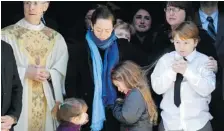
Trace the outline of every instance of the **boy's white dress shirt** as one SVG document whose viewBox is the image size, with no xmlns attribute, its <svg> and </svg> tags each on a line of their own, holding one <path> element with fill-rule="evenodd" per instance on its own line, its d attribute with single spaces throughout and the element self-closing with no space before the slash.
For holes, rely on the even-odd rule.
<svg viewBox="0 0 224 131">
<path fill-rule="evenodd" d="M 182 57 L 175 51 L 168 53 L 161 57 L 156 66 L 151 76 L 152 87 L 154 91 L 158 94 L 162 94 L 163 98 L 159 107 L 163 110 L 161 114 L 163 120 L 164 128 L 167 130 L 175 130 L 194 131 L 198 130 L 204 127 L 207 122 L 213 118 L 209 112 L 209 105 L 211 98 L 211 94 L 213 90 L 214 92 L 216 82 L 215 75 L 212 71 L 206 69 L 206 64 L 209 60 L 207 56 L 194 50 L 191 54 L 186 57 L 187 61 L 187 68 L 184 74 L 183 73 L 184 78 L 181 84 L 181 93 L 180 91 L 181 99 L 181 103 L 178 108 L 174 103 L 174 83 L 176 79 L 176 75 L 177 73 L 173 71 L 172 66 L 174 62 Z"/>
</svg>

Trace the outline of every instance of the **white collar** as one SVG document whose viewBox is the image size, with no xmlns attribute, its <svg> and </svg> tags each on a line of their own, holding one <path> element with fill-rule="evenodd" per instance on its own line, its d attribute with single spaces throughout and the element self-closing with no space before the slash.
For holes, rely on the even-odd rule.
<svg viewBox="0 0 224 131">
<path fill-rule="evenodd" d="M 194 51 L 189 54 L 189 55 L 184 58 L 186 58 L 188 62 L 190 62 L 195 58 L 197 53 L 196 48 Z M 175 52 L 175 59 L 180 59 L 182 57 L 183 58 L 181 55 L 180 56 L 176 50 Z"/>
<path fill-rule="evenodd" d="M 26 18 L 24 18 L 22 19 L 16 23 L 16 25 L 21 26 L 30 30 L 34 30 L 38 31 L 43 29 L 45 26 L 42 22 L 38 25 L 34 25 L 29 23 L 29 22 L 24 19 Z"/>
</svg>

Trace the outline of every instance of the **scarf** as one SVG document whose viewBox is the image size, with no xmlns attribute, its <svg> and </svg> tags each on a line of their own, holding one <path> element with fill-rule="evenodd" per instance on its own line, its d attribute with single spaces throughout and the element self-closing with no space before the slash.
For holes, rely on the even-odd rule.
<svg viewBox="0 0 224 131">
<path fill-rule="evenodd" d="M 117 64 L 119 60 L 119 56 L 118 47 L 116 41 L 117 37 L 116 37 L 114 32 L 113 31 L 111 35 L 107 40 L 101 41 L 94 35 L 92 31 L 88 30 L 86 35 L 86 39 L 89 47 L 92 60 L 93 67 L 94 87 L 94 93 L 93 104 L 92 117 L 91 130 L 94 131 L 100 131 L 103 127 L 103 123 L 106 118 L 105 117 L 105 110 L 104 106 L 107 106 L 113 104 L 117 96 L 115 88 L 113 86 L 111 78 L 111 71 L 116 64 Z M 104 56 L 104 60 L 103 62 L 100 54 L 98 48 L 99 48 L 105 51 Z"/>
</svg>

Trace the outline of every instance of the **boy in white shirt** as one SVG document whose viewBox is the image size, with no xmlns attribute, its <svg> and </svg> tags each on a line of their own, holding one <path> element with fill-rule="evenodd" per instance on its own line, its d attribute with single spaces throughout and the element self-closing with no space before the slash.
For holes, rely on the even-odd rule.
<svg viewBox="0 0 224 131">
<path fill-rule="evenodd" d="M 160 58 L 151 76 L 152 87 L 154 91 L 158 94 L 162 94 L 163 98 L 160 104 L 162 120 L 159 127 L 159 131 L 212 131 L 210 120 L 213 118 L 209 112 L 209 105 L 211 98 L 211 94 L 215 87 L 215 75 L 213 72 L 206 68 L 206 62 L 208 61 L 208 57 L 205 55 L 196 51 L 196 47 L 200 38 L 199 37 L 199 32 L 197 26 L 193 22 L 187 21 L 179 25 L 172 33 L 175 51 L 166 54 Z"/>
</svg>

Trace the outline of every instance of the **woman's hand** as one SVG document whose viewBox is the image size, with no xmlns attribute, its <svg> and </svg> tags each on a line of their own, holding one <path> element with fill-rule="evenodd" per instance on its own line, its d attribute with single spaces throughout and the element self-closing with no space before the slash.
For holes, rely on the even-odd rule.
<svg viewBox="0 0 224 131">
<path fill-rule="evenodd" d="M 209 59 L 207 63 L 207 66 L 206 67 L 210 70 L 216 73 L 217 73 L 218 69 L 217 61 L 212 57 L 209 57 Z"/>
</svg>

